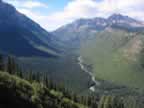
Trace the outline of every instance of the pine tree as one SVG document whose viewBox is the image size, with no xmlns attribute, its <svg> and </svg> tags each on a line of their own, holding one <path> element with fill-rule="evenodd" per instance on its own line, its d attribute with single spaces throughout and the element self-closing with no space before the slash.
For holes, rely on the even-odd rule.
<svg viewBox="0 0 144 108">
<path fill-rule="evenodd" d="M 138 105 L 138 104 L 135 98 L 131 96 L 130 96 L 124 99 L 124 106 L 127 108 L 139 108 Z"/>
<path fill-rule="evenodd" d="M 49 81 L 48 76 L 45 76 L 45 83 L 46 87 L 50 88 L 49 87 Z"/>
<path fill-rule="evenodd" d="M 4 71 L 4 66 L 5 68 L 4 63 L 3 56 L 1 54 L 0 57 L 0 70 L 3 71 Z"/>
<path fill-rule="evenodd" d="M 27 78 L 31 83 L 33 80 L 33 73 L 31 69 L 28 74 L 28 78 Z"/>
<path fill-rule="evenodd" d="M 13 70 L 12 69 L 12 61 L 10 56 L 8 56 L 7 67 L 7 72 L 11 74 L 12 74 Z"/>
<path fill-rule="evenodd" d="M 16 63 L 14 58 L 10 56 L 8 56 L 7 64 L 6 68 L 7 66 L 7 71 L 8 73 L 17 75 L 18 71 L 19 71 L 18 68 L 18 64 Z"/>
<path fill-rule="evenodd" d="M 109 107 L 109 102 L 108 104 L 109 100 L 107 99 L 110 99 L 106 96 L 102 96 L 98 105 L 98 108 L 109 108 L 108 105 Z"/>
<path fill-rule="evenodd" d="M 23 71 L 21 67 L 17 64 L 17 76 L 21 77 L 19 78 L 24 78 L 23 73 Z"/>
<path fill-rule="evenodd" d="M 111 96 L 102 96 L 98 105 L 98 108 L 129 108 L 129 107 L 124 107 L 124 104 L 121 97 Z M 133 108 L 131 106 L 130 108 Z M 134 108 L 135 108 L 135 107 L 134 106 Z"/>
</svg>

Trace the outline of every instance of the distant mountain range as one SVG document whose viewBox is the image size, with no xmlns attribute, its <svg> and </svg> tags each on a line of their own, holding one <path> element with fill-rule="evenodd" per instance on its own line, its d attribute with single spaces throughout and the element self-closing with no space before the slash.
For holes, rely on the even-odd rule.
<svg viewBox="0 0 144 108">
<path fill-rule="evenodd" d="M 55 56 L 57 55 L 59 51 L 58 47 L 57 40 L 53 38 L 52 34 L 49 33 L 38 25 L 38 24 L 30 19 L 24 15 L 20 13 L 12 6 L 8 4 L 1 1 L 0 2 L 0 51 L 5 53 L 14 55 L 19 56 L 47 56 L 47 57 L 51 56 Z"/>
<path fill-rule="evenodd" d="M 114 14 L 107 18 L 108 19 L 97 17 L 98 18 L 88 19 L 80 19 L 75 21 L 70 24 L 63 26 L 54 31 L 53 34 L 57 36 L 57 37 L 63 41 L 71 41 L 75 40 L 75 43 L 79 43 L 80 40 L 95 35 L 97 32 L 102 31 L 109 28 L 113 28 L 122 29 L 130 31 L 139 31 L 144 30 L 144 23 L 140 21 L 138 21 L 134 19 L 127 16 L 126 16 L 119 14 Z"/>
</svg>

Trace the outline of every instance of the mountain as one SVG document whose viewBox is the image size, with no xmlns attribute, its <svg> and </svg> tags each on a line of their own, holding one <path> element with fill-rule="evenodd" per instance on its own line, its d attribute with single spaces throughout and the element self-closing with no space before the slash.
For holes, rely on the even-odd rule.
<svg viewBox="0 0 144 108">
<path fill-rule="evenodd" d="M 127 16 L 126 16 L 119 14 L 114 14 L 112 15 L 106 19 L 104 18 L 99 18 L 99 17 L 91 19 L 80 19 L 72 23 L 59 28 L 55 31 L 52 33 L 55 35 L 63 41 L 72 41 L 73 43 L 73 40 L 77 41 L 78 44 L 81 40 L 89 38 L 92 36 L 96 35 L 97 32 L 102 31 L 106 29 L 111 27 L 114 28 L 129 30 L 131 31 L 142 30 L 144 29 L 144 23 L 141 22 Z"/>
<path fill-rule="evenodd" d="M 91 64 L 92 66 L 92 70 L 96 78 L 114 83 L 119 85 L 123 85 L 134 88 L 142 89 L 144 88 L 143 84 L 144 68 L 144 31 L 143 33 L 144 28 L 143 23 L 126 16 L 118 15 L 113 15 L 108 18 L 109 24 L 105 29 L 98 32 L 90 39 L 84 40 L 86 41 L 81 41 L 80 52 L 80 54 L 83 58 L 86 64 Z"/>
<path fill-rule="evenodd" d="M 57 40 L 53 38 L 53 36 L 45 30 L 42 28 L 36 23 L 24 15 L 20 13 L 12 6 L 8 4 L 1 1 L 0 2 L 0 51 L 6 53 L 18 56 L 56 56 L 59 51 L 57 47 L 58 46 L 56 42 L 57 42 Z"/>
<path fill-rule="evenodd" d="M 144 26 L 142 23 L 142 22 L 136 20 L 127 16 L 124 16 L 120 14 L 114 14 L 108 18 L 108 21 L 112 24 L 128 24 L 132 26 L 134 26 L 137 27 L 135 26 L 139 27 Z"/>
<path fill-rule="evenodd" d="M 69 44 L 67 45 L 73 44 L 77 47 L 78 43 L 79 45 L 79 51 L 84 63 L 91 66 L 91 70 L 95 76 L 98 80 L 106 81 L 111 82 L 118 85 L 123 85 L 128 87 L 142 89 L 144 88 L 143 84 L 144 68 L 144 23 L 140 21 L 134 19 L 128 16 L 126 16 L 119 14 L 114 14 L 105 19 L 105 18 L 83 19 L 78 20 L 70 24 L 64 26 L 54 31 L 54 35 L 58 34 L 60 35 L 56 37 L 62 38 L 62 40 L 68 42 Z M 77 40 L 78 41 L 73 41 L 73 40 Z M 99 82 L 102 83 L 101 81 Z"/>
<path fill-rule="evenodd" d="M 106 20 L 102 18 L 97 18 L 93 19 L 80 19 L 76 21 L 75 21 L 72 23 L 59 28 L 55 31 L 53 32 L 55 35 L 60 34 L 59 36 L 62 36 L 58 38 L 61 38 L 61 40 L 66 41 L 72 40 L 73 39 L 77 39 L 75 38 L 79 39 L 82 35 L 88 34 L 86 33 L 91 32 L 93 31 L 94 33 L 96 30 L 100 31 L 98 30 L 103 30 L 107 25 L 107 20 Z"/>
<path fill-rule="evenodd" d="M 120 14 L 114 14 L 108 18 L 109 26 L 111 26 L 111 27 L 125 30 L 129 31 L 136 32 L 144 30 L 144 23 L 140 21 L 138 21 L 134 19 L 127 16 L 124 16 Z"/>
</svg>

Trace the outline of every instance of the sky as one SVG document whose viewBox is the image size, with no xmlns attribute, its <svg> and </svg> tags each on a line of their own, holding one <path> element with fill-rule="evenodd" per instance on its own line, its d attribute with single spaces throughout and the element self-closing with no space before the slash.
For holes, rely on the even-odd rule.
<svg viewBox="0 0 144 108">
<path fill-rule="evenodd" d="M 111 15 L 115 13 L 119 13 L 125 15 L 126 15 L 139 20 L 144 21 L 144 0 L 2 0 L 9 3 L 16 7 L 17 10 L 22 13 L 26 15 L 38 23 L 44 28 L 49 31 L 52 31 L 64 25 L 72 22 L 78 19 L 83 18 L 87 18 L 102 17 L 106 18 Z"/>
</svg>

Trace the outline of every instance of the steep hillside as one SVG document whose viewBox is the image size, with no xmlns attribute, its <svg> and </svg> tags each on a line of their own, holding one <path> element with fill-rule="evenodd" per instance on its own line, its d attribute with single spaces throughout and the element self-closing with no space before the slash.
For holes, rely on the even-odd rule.
<svg viewBox="0 0 144 108">
<path fill-rule="evenodd" d="M 12 6 L 8 4 L 1 1 L 0 4 L 0 51 L 4 52 L 5 53 L 12 54 L 18 56 L 55 56 L 59 50 L 58 50 L 57 46 L 56 39 L 53 38 L 51 34 L 46 31 L 33 21 L 24 15 L 20 13 Z"/>
<path fill-rule="evenodd" d="M 108 29 L 103 31 L 97 34 L 96 37 L 84 43 L 82 43 L 81 52 L 81 54 L 85 60 L 86 63 L 91 64 L 92 64 L 93 71 L 96 78 L 98 78 L 116 83 L 116 84 L 120 84 L 132 87 L 139 88 L 144 88 L 143 83 L 144 70 L 143 63 L 143 58 L 144 38 L 144 34 L 142 33 L 138 33 L 130 32 L 122 30 L 114 29 L 110 28 Z"/>
<path fill-rule="evenodd" d="M 57 91 L 47 88 L 42 84 L 35 82 L 31 83 L 18 77 L 14 76 L 4 72 L 0 72 L 0 107 L 3 108 L 13 108 L 11 107 L 18 108 L 88 108 L 88 107 L 74 101 L 64 96 L 65 95 L 61 92 Z"/>
</svg>

